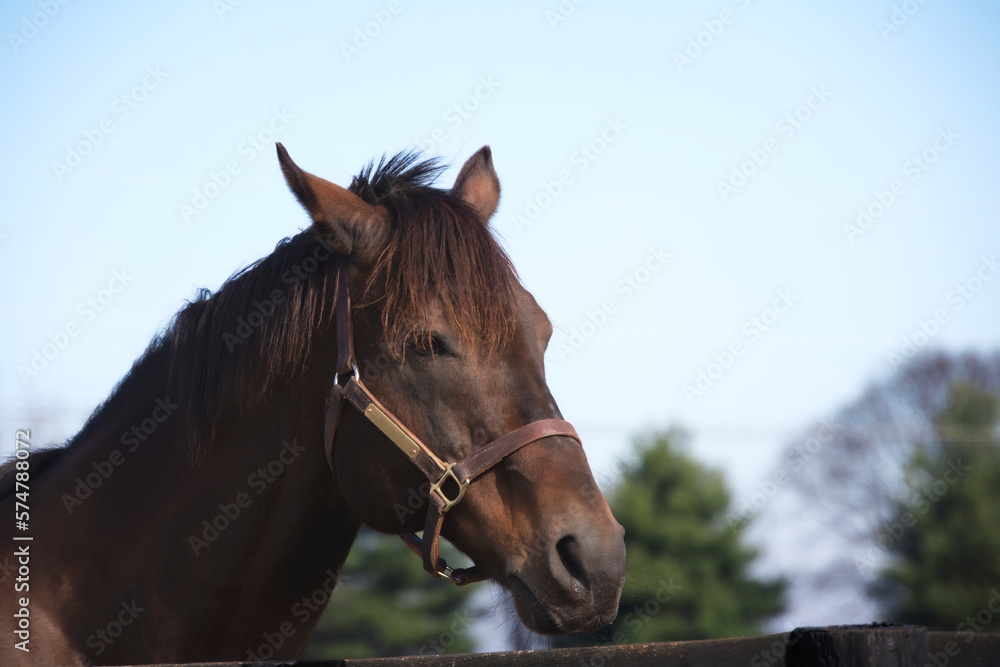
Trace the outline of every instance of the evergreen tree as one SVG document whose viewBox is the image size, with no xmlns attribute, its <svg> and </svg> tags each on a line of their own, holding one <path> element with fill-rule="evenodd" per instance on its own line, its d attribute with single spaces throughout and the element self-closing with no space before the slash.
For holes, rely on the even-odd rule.
<svg viewBox="0 0 1000 667">
<path fill-rule="evenodd" d="M 949 402 L 934 424 L 940 446 L 929 450 L 919 450 L 912 458 L 906 474 L 906 494 L 897 502 L 894 520 L 882 526 L 877 539 L 880 547 L 889 551 L 894 560 L 881 574 L 870 591 L 893 621 L 925 625 L 932 629 L 952 631 L 965 619 L 986 605 L 1000 585 L 1000 504 L 996 501 L 1000 486 L 1000 443 L 997 436 L 1000 407 L 996 396 L 971 385 L 958 385 L 952 392 Z"/>
<path fill-rule="evenodd" d="M 796 623 L 805 616 L 816 620 L 862 622 L 871 620 L 881 609 L 895 614 L 889 603 L 901 590 L 888 591 L 877 581 L 896 539 L 885 531 L 901 517 L 900 502 L 912 499 L 904 478 L 908 469 L 913 474 L 920 460 L 937 461 L 942 440 L 936 425 L 951 402 L 954 388 L 964 384 L 994 396 L 1000 396 L 1000 351 L 956 353 L 933 350 L 916 355 L 887 376 L 873 382 L 848 403 L 790 441 L 783 456 L 785 469 L 789 471 L 787 504 L 772 503 L 762 516 L 795 554 L 795 559 L 786 559 L 785 570 L 792 582 L 791 598 L 799 602 L 793 614 Z M 795 514 L 782 514 L 794 508 Z"/>
<path fill-rule="evenodd" d="M 362 529 L 341 573 L 341 577 L 302 657 L 308 660 L 322 660 L 472 651 L 474 644 L 467 631 L 480 612 L 470 607 L 469 598 L 475 587 L 458 587 L 450 582 L 434 578 L 423 569 L 421 561 L 397 538 Z M 442 555 L 450 562 L 461 562 L 463 557 L 442 539 Z"/>
<path fill-rule="evenodd" d="M 725 520 L 731 499 L 720 473 L 705 467 L 683 451 L 686 435 L 675 429 L 636 442 L 633 460 L 626 464 L 621 482 L 609 498 L 614 515 L 626 529 L 627 579 L 615 622 L 599 632 L 554 642 L 559 645 L 597 643 L 630 643 L 728 637 L 759 633 L 763 621 L 783 609 L 784 580 L 759 581 L 747 572 L 758 552 L 741 543 L 743 526 L 732 526 Z"/>
</svg>

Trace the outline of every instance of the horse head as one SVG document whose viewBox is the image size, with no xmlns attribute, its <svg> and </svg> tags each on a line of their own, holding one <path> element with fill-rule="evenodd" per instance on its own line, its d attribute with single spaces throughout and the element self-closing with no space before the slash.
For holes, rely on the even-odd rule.
<svg viewBox="0 0 1000 667">
<path fill-rule="evenodd" d="M 442 463 L 466 460 L 489 443 L 531 423 L 562 418 L 545 380 L 544 355 L 553 328 L 546 314 L 520 282 L 508 258 L 492 235 L 488 224 L 499 204 L 500 186 L 488 147 L 481 148 L 463 167 L 449 192 L 428 185 L 441 169 L 434 162 L 417 162 L 414 155 L 398 156 L 380 165 L 373 180 L 371 167 L 346 189 L 301 170 L 279 144 L 279 158 L 290 188 L 311 217 L 314 234 L 334 252 L 346 258 L 345 280 L 354 300 L 350 315 L 359 382 Z M 625 554 L 622 531 L 599 490 L 578 439 L 564 434 L 536 439 L 502 458 L 462 490 L 462 500 L 447 512 L 440 533 L 474 561 L 477 570 L 510 590 L 522 621 L 533 631 L 553 634 L 596 630 L 614 620 L 624 580 Z M 383 533 L 404 534 L 422 530 L 428 511 L 429 479 L 358 411 L 346 410 L 340 418 L 330 458 L 338 492 L 358 520 Z"/>
</svg>

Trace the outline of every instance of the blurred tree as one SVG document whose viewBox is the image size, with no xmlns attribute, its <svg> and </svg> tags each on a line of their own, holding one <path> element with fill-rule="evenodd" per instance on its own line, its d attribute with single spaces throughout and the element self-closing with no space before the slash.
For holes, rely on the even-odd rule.
<svg viewBox="0 0 1000 667">
<path fill-rule="evenodd" d="M 621 481 L 609 498 L 615 517 L 626 528 L 627 578 L 616 622 L 596 633 L 555 640 L 556 645 L 651 642 L 738 636 L 758 633 L 764 620 L 782 610 L 783 580 L 759 581 L 748 572 L 757 552 L 741 543 L 743 526 L 731 526 L 725 518 L 731 499 L 720 473 L 705 467 L 684 452 L 685 434 L 675 429 L 636 441 L 633 461 L 626 463 Z"/>
<path fill-rule="evenodd" d="M 1000 577 L 1000 502 L 996 503 L 1000 487 L 1000 443 L 997 436 L 1000 408 L 997 396 L 968 385 L 957 386 L 934 425 L 940 444 L 931 451 L 917 450 L 905 474 L 907 493 L 896 506 L 895 518 L 881 528 L 877 543 L 893 557 L 892 563 L 881 571 L 870 592 L 880 601 L 888 620 L 925 625 L 932 629 L 954 631 L 957 625 L 985 604 Z"/>
<path fill-rule="evenodd" d="M 925 352 L 904 362 L 889 377 L 868 387 L 860 396 L 827 419 L 827 436 L 816 438 L 817 428 L 811 428 L 788 444 L 782 465 L 795 473 L 789 476 L 790 497 L 768 507 L 769 512 L 784 504 L 787 516 L 769 521 L 776 527 L 783 521 L 793 534 L 795 558 L 787 567 L 793 581 L 792 599 L 824 600 L 824 616 L 837 622 L 865 622 L 875 610 L 863 601 L 890 555 L 878 542 L 883 530 L 898 518 L 900 503 L 911 497 L 906 472 L 917 460 L 938 461 L 943 441 L 936 430 L 935 422 L 951 401 L 953 387 L 964 385 L 994 396 L 1000 395 L 1000 353 L 955 355 L 942 352 Z M 881 589 L 873 602 L 885 602 Z"/>
<path fill-rule="evenodd" d="M 305 661 L 472 651 L 474 644 L 467 631 L 481 612 L 471 607 L 469 599 L 475 587 L 459 587 L 449 582 L 436 579 L 424 571 L 421 561 L 397 538 L 362 529 L 341 573 L 341 577 L 302 657 Z M 442 554 L 450 563 L 461 562 L 464 558 L 442 539 Z"/>
</svg>

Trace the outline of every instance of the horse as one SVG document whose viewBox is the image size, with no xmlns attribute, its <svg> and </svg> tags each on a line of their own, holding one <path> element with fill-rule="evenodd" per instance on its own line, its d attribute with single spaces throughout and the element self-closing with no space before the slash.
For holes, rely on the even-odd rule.
<svg viewBox="0 0 1000 667">
<path fill-rule="evenodd" d="M 278 143 L 279 164 L 291 191 L 311 219 L 304 230 L 279 242 L 272 253 L 231 276 L 213 294 L 203 290 L 179 311 L 67 445 L 13 458 L 0 469 L 0 560 L 7 583 L 0 604 L 4 665 L 72 665 L 241 660 L 276 632 L 283 636 L 271 659 L 290 660 L 301 654 L 323 608 L 302 603 L 332 589 L 361 524 L 383 533 L 405 536 L 432 575 L 462 584 L 489 578 L 508 590 L 524 626 L 543 635 L 594 631 L 614 620 L 625 577 L 624 534 L 597 485 L 577 435 L 563 418 L 547 386 L 543 359 L 553 325 L 519 278 L 488 224 L 499 204 L 500 186 L 488 145 L 467 160 L 450 190 L 434 185 L 447 165 L 410 151 L 370 161 L 346 189 L 300 169 Z M 438 532 L 475 564 L 469 570 L 454 570 L 437 556 Z M 18 530 L 9 517 L 22 510 L 27 521 Z M 424 530 L 423 545 L 411 534 Z"/>
</svg>

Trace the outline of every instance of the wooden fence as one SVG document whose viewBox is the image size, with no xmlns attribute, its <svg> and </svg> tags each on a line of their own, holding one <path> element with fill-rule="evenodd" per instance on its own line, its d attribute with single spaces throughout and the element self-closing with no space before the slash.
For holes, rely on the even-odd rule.
<svg viewBox="0 0 1000 667">
<path fill-rule="evenodd" d="M 602 667 L 630 666 L 641 667 L 1000 667 L 1000 634 L 965 632 L 929 632 L 921 626 L 871 625 L 867 626 L 835 626 L 824 628 L 799 628 L 790 633 L 728 639 L 603 646 L 599 647 L 475 654 L 460 654 L 315 662 L 278 662 L 266 663 L 234 662 L 189 664 L 182 667 L 248 667 L 252 665 L 335 667 L 489 667 L 510 666 L 553 667 L 557 666 Z"/>
</svg>

